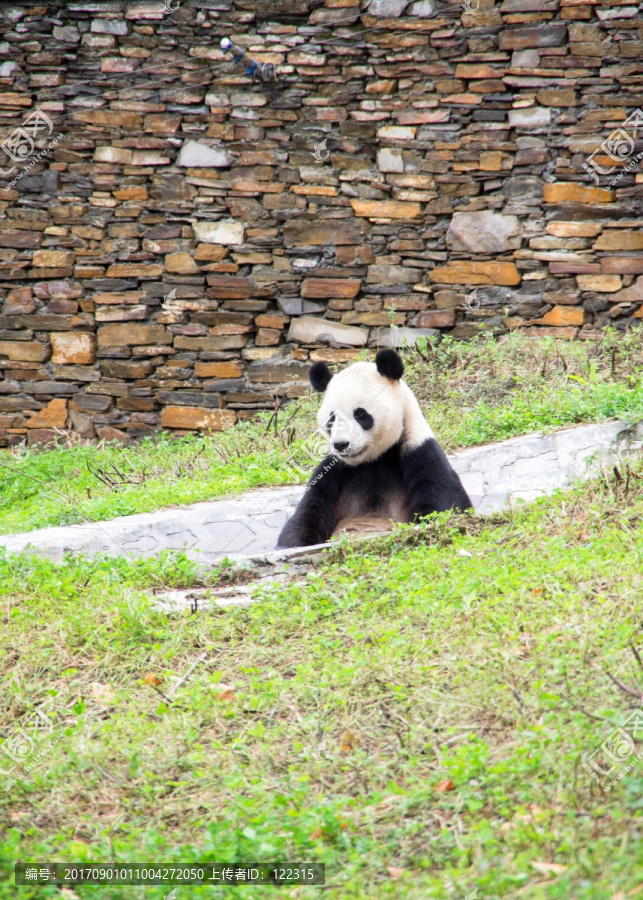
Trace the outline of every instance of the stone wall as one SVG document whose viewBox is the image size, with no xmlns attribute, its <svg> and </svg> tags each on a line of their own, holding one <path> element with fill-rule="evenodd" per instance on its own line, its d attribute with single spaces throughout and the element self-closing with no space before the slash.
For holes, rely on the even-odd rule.
<svg viewBox="0 0 643 900">
<path fill-rule="evenodd" d="M 71 428 L 89 437 L 126 440 L 159 429 L 220 429 L 301 390 L 310 361 L 352 361 L 362 349 L 415 340 L 418 334 L 469 338 L 483 329 L 498 334 L 518 328 L 533 334 L 595 340 L 609 324 L 625 330 L 643 318 L 643 232 L 641 228 L 643 109 L 643 14 L 628 0 L 503 0 L 471 0 L 434 15 L 434 1 L 336 0 L 164 0 L 69 0 L 58 3 L 1 5 L 0 81 L 0 446 L 51 439 L 56 428 Z M 218 48 L 226 35 L 256 60 L 277 66 L 277 81 L 254 80 Z M 582 165 L 610 134 L 593 161 L 604 175 Z"/>
</svg>

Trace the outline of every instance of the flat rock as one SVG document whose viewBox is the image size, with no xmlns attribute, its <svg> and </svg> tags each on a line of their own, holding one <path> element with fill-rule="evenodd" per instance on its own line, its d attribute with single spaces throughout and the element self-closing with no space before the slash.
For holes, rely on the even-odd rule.
<svg viewBox="0 0 643 900">
<path fill-rule="evenodd" d="M 348 326 L 326 319 L 304 315 L 292 320 L 288 335 L 288 340 L 295 340 L 303 343 L 334 342 L 356 346 L 365 346 L 368 339 L 368 329 L 354 326 Z"/>
<path fill-rule="evenodd" d="M 488 253 L 503 252 L 521 247 L 521 227 L 519 217 L 512 215 L 504 215 L 487 210 L 472 212 L 457 212 L 452 216 L 447 235 L 447 243 L 453 250 L 466 251 L 473 253 Z"/>
<path fill-rule="evenodd" d="M 223 168 L 229 167 L 232 163 L 232 157 L 226 150 L 210 147 L 200 142 L 188 140 L 183 145 L 176 162 L 178 166 L 194 168 L 208 167 Z"/>
<path fill-rule="evenodd" d="M 244 243 L 245 226 L 242 222 L 232 219 L 217 222 L 199 221 L 192 221 L 192 225 L 197 241 L 206 243 L 224 245 L 240 245 Z"/>
</svg>

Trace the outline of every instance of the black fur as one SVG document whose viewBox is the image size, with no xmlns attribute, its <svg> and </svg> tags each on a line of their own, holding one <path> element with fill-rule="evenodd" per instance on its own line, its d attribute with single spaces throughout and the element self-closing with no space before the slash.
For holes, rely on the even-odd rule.
<svg viewBox="0 0 643 900">
<path fill-rule="evenodd" d="M 313 364 L 309 371 L 309 380 L 314 390 L 318 392 L 323 393 L 326 389 L 333 376 L 325 362 L 320 361 Z"/>
<path fill-rule="evenodd" d="M 471 501 L 459 478 L 436 439 L 432 437 L 415 449 L 405 452 L 402 458 L 401 470 L 405 493 L 409 509 L 411 520 L 437 512 L 455 509 L 465 510 L 472 507 Z"/>
<path fill-rule="evenodd" d="M 471 502 L 459 478 L 436 440 L 431 438 L 414 450 L 402 452 L 399 442 L 375 461 L 352 467 L 332 455 L 325 458 L 312 475 L 305 493 L 293 515 L 283 528 L 277 544 L 278 548 L 306 546 L 328 541 L 341 519 L 345 517 L 344 509 L 350 505 L 354 515 L 367 516 L 387 515 L 387 502 L 394 494 L 404 494 L 408 514 L 405 521 L 411 521 L 434 512 L 456 508 L 464 510 L 471 507 Z"/>
<path fill-rule="evenodd" d="M 377 354 L 375 360 L 377 369 L 380 375 L 394 380 L 398 380 L 402 377 L 404 370 L 404 364 L 400 356 L 393 349 L 382 349 Z"/>
</svg>

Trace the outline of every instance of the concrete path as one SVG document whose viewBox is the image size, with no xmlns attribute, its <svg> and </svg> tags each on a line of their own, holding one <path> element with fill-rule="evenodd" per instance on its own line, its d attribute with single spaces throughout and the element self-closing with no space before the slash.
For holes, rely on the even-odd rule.
<svg viewBox="0 0 643 900">
<path fill-rule="evenodd" d="M 59 562 L 67 552 L 92 556 L 98 553 L 136 557 L 150 557 L 165 549 L 183 550 L 208 565 L 226 557 L 255 556 L 273 551 L 281 528 L 294 509 L 305 488 L 300 486 L 254 491 L 231 500 L 195 504 L 191 506 L 123 517 L 97 523 L 48 528 L 23 534 L 0 536 L 0 543 L 11 553 L 27 549 Z M 641 455 L 643 422 L 631 427 L 623 421 L 613 421 L 564 429 L 546 435 L 534 434 L 455 453 L 450 458 L 478 512 L 496 511 L 521 499 L 526 502 L 583 478 L 602 466 L 613 465 L 620 457 Z"/>
</svg>

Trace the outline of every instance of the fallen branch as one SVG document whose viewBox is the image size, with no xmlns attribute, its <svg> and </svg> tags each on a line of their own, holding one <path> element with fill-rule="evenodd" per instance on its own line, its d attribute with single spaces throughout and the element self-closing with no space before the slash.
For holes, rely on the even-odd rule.
<svg viewBox="0 0 643 900">
<path fill-rule="evenodd" d="M 179 688 L 185 683 L 193 672 L 201 662 L 205 662 L 207 658 L 207 653 L 203 653 L 200 657 L 196 659 L 188 669 L 184 676 L 183 676 L 172 686 L 168 692 L 170 697 L 174 696 Z"/>
</svg>

